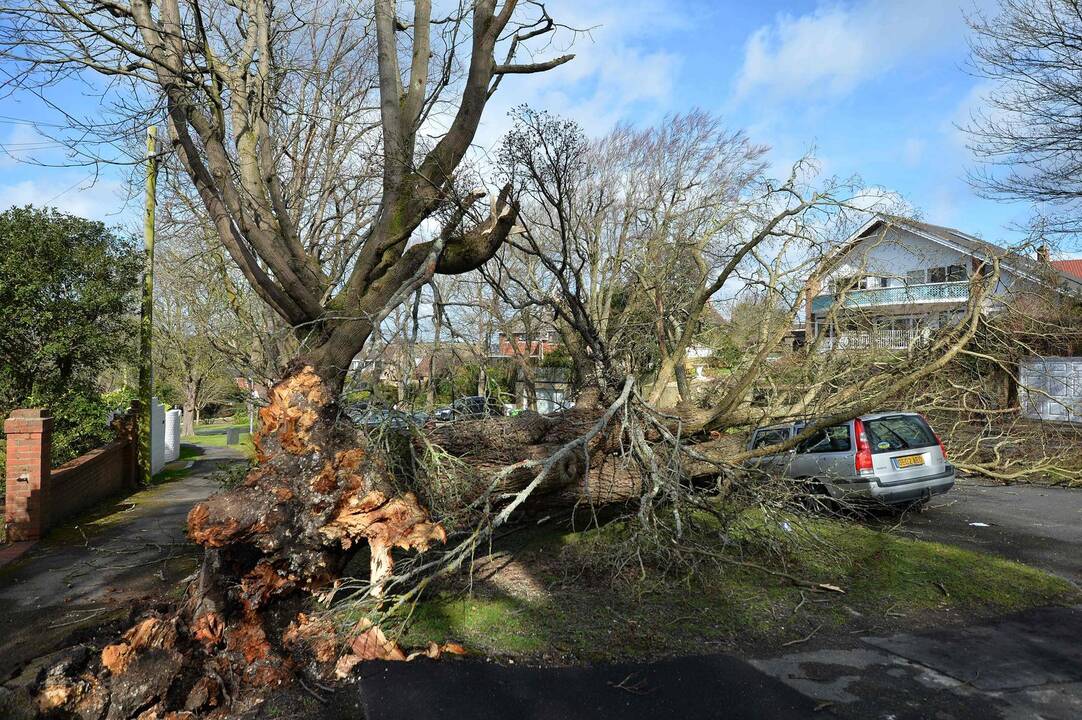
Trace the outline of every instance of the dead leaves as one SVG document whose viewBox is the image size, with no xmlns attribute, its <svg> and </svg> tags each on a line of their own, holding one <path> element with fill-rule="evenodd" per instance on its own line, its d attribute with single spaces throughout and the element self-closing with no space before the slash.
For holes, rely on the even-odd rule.
<svg viewBox="0 0 1082 720">
<path fill-rule="evenodd" d="M 412 652 L 405 657 L 408 662 L 420 657 L 426 657 L 430 659 L 439 659 L 443 654 L 458 655 L 466 655 L 467 651 L 463 646 L 457 643 L 451 642 L 440 644 L 430 641 L 424 650 L 416 651 Z"/>
<path fill-rule="evenodd" d="M 363 618 L 354 629 L 355 634 L 349 645 L 350 652 L 338 659 L 335 669 L 335 675 L 340 679 L 348 676 L 356 666 L 362 662 L 371 660 L 394 661 L 411 661 L 421 657 L 437 659 L 444 655 L 464 655 L 468 653 L 462 645 L 452 642 L 440 644 L 430 641 L 425 648 L 407 654 L 396 641 L 387 638 L 382 629 Z"/>
<path fill-rule="evenodd" d="M 382 660 L 405 661 L 407 656 L 396 642 L 388 639 L 379 627 L 365 619 L 360 622 L 355 630 L 356 634 L 350 644 L 351 652 L 361 660 Z"/>
<path fill-rule="evenodd" d="M 340 642 L 332 622 L 328 618 L 300 613 L 283 635 L 283 644 L 295 654 L 306 648 L 317 662 L 326 663 L 335 662 L 334 675 L 340 679 L 348 677 L 357 665 L 365 661 L 375 660 L 390 661 L 410 661 L 422 657 L 437 659 L 444 655 L 464 655 L 468 652 L 462 645 L 452 642 L 440 644 L 431 642 L 424 648 L 407 654 L 396 641 L 388 638 L 381 628 L 364 618 L 355 626 L 345 654 L 339 655 Z"/>
<path fill-rule="evenodd" d="M 334 626 L 329 620 L 319 616 L 310 616 L 305 613 L 299 613 L 296 620 L 289 625 L 282 638 L 283 644 L 293 652 L 306 648 L 310 650 L 312 655 L 317 662 L 324 663 L 331 663 L 338 654 L 338 647 L 339 643 Z"/>
</svg>

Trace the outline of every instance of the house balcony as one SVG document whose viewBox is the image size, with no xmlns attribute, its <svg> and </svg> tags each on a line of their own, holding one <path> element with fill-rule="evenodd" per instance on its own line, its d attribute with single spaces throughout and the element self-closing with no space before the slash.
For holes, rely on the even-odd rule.
<svg viewBox="0 0 1082 720">
<path fill-rule="evenodd" d="M 932 330 L 928 328 L 896 329 L 883 328 L 878 330 L 866 331 L 850 331 L 827 335 L 818 340 L 818 352 L 824 352 L 836 350 L 906 350 L 919 342 L 926 341 L 931 337 Z"/>
<path fill-rule="evenodd" d="M 970 283 L 966 281 L 951 282 L 916 284 L 896 287 L 850 290 L 845 294 L 840 306 L 847 309 L 920 304 L 951 304 L 968 301 Z M 812 312 L 817 315 L 826 314 L 835 302 L 835 294 L 822 294 L 814 297 L 812 301 Z"/>
</svg>

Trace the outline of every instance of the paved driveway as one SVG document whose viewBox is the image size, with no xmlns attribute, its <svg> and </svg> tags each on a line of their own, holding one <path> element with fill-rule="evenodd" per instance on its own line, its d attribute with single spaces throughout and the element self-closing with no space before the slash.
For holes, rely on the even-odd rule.
<svg viewBox="0 0 1082 720">
<path fill-rule="evenodd" d="M 190 475 L 120 498 L 114 498 L 112 512 L 99 518 L 96 532 L 80 533 L 81 518 L 51 534 L 14 563 L 0 570 L 0 683 L 27 661 L 60 647 L 76 632 L 91 632 L 106 621 L 117 620 L 149 598 L 160 598 L 196 567 L 200 550 L 186 539 L 186 515 L 194 504 L 221 488 L 213 473 L 220 465 L 242 459 L 240 453 L 232 448 L 211 447 L 196 461 Z"/>
<path fill-rule="evenodd" d="M 923 512 L 911 514 L 903 518 L 901 530 L 919 539 L 936 541 L 999 555 L 1047 570 L 1082 585 L 1082 489 L 1053 488 L 1029 485 L 1006 486 L 985 484 L 970 480 L 960 480 L 952 492 L 935 498 Z"/>
</svg>

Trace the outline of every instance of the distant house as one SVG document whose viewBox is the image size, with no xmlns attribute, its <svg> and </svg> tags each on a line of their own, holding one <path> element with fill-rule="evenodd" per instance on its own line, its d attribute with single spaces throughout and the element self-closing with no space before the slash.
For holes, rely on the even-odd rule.
<svg viewBox="0 0 1082 720">
<path fill-rule="evenodd" d="M 506 358 L 520 356 L 541 359 L 547 354 L 555 350 L 559 344 L 558 332 L 550 325 L 544 325 L 534 328 L 526 328 L 522 323 L 516 322 L 506 331 L 498 331 L 489 357 L 498 358 Z"/>
<path fill-rule="evenodd" d="M 858 241 L 843 265 L 830 275 L 819 290 L 809 288 L 805 325 L 809 342 L 818 338 L 820 350 L 873 348 L 904 349 L 962 317 L 969 300 L 971 278 L 991 257 L 1000 257 L 1000 279 L 992 297 L 986 299 L 983 312 L 995 313 L 1007 303 L 1050 292 L 1073 294 L 1082 293 L 1082 261 L 1052 261 L 1044 247 L 1033 257 L 1008 251 L 955 229 L 889 215 L 877 215 L 856 231 L 849 241 Z M 1020 370 L 1023 384 L 1034 392 L 1023 392 L 1022 403 L 1027 415 L 1040 419 L 1082 420 L 1082 357 L 1059 356 L 1026 360 Z"/>
<path fill-rule="evenodd" d="M 479 350 L 475 344 L 456 341 L 444 341 L 440 343 L 392 341 L 381 346 L 373 346 L 354 357 L 350 367 L 350 375 L 388 384 L 395 384 L 403 382 L 426 382 L 432 372 L 438 377 L 455 367 L 478 362 Z"/>
</svg>

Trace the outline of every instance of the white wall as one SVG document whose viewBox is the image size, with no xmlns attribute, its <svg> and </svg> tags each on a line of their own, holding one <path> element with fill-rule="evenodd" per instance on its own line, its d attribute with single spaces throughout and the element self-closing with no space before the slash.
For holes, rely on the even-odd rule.
<svg viewBox="0 0 1082 720">
<path fill-rule="evenodd" d="M 832 274 L 832 278 L 866 274 L 895 278 L 903 279 L 908 271 L 953 265 L 964 265 L 970 273 L 972 265 L 969 256 L 900 228 L 890 228 L 884 232 L 877 232 L 861 244 L 852 254 L 851 259 Z"/>
<path fill-rule="evenodd" d="M 157 474 L 165 464 L 165 445 L 164 441 L 165 431 L 165 417 L 164 408 L 155 396 L 151 400 L 150 416 L 151 454 L 151 474 Z"/>
<path fill-rule="evenodd" d="M 163 453 L 165 462 L 168 463 L 179 459 L 180 449 L 181 410 L 177 409 L 172 409 L 165 413 L 164 432 L 163 444 L 164 448 Z"/>
<path fill-rule="evenodd" d="M 832 292 L 830 281 L 836 278 L 864 274 L 891 278 L 890 287 L 902 286 L 902 280 L 908 271 L 955 265 L 966 267 L 967 276 L 973 272 L 973 256 L 928 239 L 903 228 L 892 227 L 883 232 L 876 232 L 853 251 L 851 258 L 828 277 L 821 292 L 826 293 Z M 993 294 L 994 297 L 1007 298 L 1013 293 L 1023 293 L 1032 291 L 1033 285 L 1020 279 L 1008 269 L 1001 266 L 1000 280 Z"/>
</svg>

